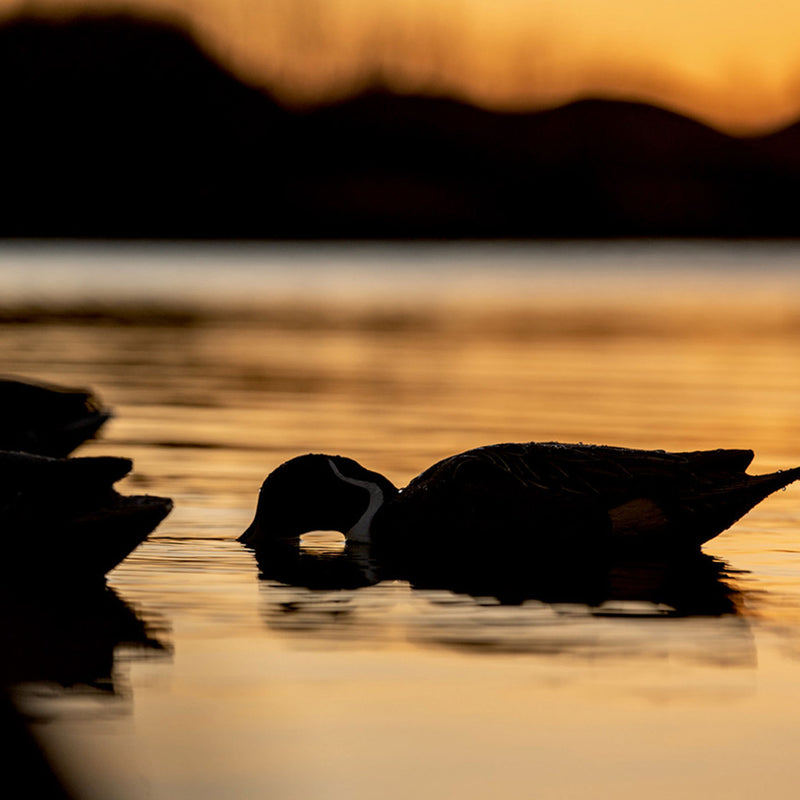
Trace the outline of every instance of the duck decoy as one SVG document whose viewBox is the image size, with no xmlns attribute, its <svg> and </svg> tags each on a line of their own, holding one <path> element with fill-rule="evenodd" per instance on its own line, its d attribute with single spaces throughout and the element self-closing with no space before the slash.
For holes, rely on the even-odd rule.
<svg viewBox="0 0 800 800">
<path fill-rule="evenodd" d="M 263 481 L 253 522 L 238 540 L 259 552 L 298 541 L 301 534 L 313 530 L 334 530 L 343 532 L 349 545 L 363 543 L 393 557 L 449 560 L 470 552 L 490 562 L 508 564 L 508 554 L 639 552 L 669 553 L 697 551 L 703 543 L 723 532 L 768 495 L 800 478 L 800 467 L 764 475 L 749 475 L 745 471 L 753 458 L 752 450 L 719 450 L 675 453 L 581 444 L 525 443 L 486 445 L 445 459 L 428 468 L 400 491 L 383 476 L 346 457 L 320 454 L 299 455 L 278 467 Z"/>
<path fill-rule="evenodd" d="M 13 377 L 0 378 L 0 450 L 25 452 L 54 457 L 65 457 L 83 442 L 94 436 L 112 415 L 95 394 L 87 389 L 66 387 L 48 383 Z"/>
<path fill-rule="evenodd" d="M 73 581 L 102 578 L 140 544 L 171 510 L 173 502 L 167 498 L 151 496 L 122 496 L 114 488 L 114 484 L 130 472 L 133 463 L 128 459 L 115 457 L 89 457 L 58 459 L 26 453 L 1 451 L 0 456 L 0 519 L 7 580 L 28 580 L 32 577 Z"/>
</svg>

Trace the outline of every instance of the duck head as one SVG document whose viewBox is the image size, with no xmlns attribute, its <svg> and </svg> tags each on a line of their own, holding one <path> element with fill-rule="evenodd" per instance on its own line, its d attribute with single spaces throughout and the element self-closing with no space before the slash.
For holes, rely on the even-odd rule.
<svg viewBox="0 0 800 800">
<path fill-rule="evenodd" d="M 348 541 L 368 543 L 370 539 L 370 528 L 375 515 L 384 503 L 398 493 L 396 487 L 384 476 L 366 469 L 353 459 L 319 454 L 309 454 L 294 458 L 284 463 L 267 476 L 261 487 L 254 521 L 238 540 L 255 549 L 267 546 L 297 542 L 302 534 L 316 530 L 333 530 L 342 532 Z"/>
</svg>

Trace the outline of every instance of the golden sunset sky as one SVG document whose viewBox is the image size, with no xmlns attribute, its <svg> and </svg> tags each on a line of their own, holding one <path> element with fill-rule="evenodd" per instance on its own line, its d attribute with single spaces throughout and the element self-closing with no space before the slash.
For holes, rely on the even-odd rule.
<svg viewBox="0 0 800 800">
<path fill-rule="evenodd" d="M 524 109 L 555 105 L 586 95 L 655 102 L 735 133 L 761 132 L 800 118 L 800 4 L 797 0 L 465 0 L 0 0 L 0 9 L 5 16 L 23 11 L 132 10 L 165 13 L 190 26 L 206 49 L 248 81 L 266 87 L 287 103 L 312 103 L 347 95 L 376 80 L 397 91 L 442 93 L 493 108 Z"/>
</svg>

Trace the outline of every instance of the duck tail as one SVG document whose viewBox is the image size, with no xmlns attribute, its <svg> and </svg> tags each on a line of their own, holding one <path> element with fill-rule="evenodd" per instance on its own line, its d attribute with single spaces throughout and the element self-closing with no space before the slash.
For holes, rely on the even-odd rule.
<svg viewBox="0 0 800 800">
<path fill-rule="evenodd" d="M 784 488 L 793 482 L 800 479 L 800 467 L 788 469 L 761 475 L 749 476 L 749 487 L 760 495 L 759 500 L 764 498 L 775 491 Z"/>
<path fill-rule="evenodd" d="M 707 531 L 699 543 L 707 541 L 728 528 L 760 502 L 773 493 L 800 479 L 800 467 L 760 475 L 744 475 L 735 481 L 698 495 L 691 504 L 691 515 L 696 523 L 701 523 L 697 529 Z"/>
</svg>

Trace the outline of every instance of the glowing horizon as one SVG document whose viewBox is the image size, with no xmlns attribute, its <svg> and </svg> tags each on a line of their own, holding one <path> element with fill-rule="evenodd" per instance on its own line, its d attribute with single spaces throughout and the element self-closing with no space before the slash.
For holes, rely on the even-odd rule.
<svg viewBox="0 0 800 800">
<path fill-rule="evenodd" d="M 670 4 L 610 0 L 601 6 L 594 0 L 500 0 L 492 5 L 475 0 L 395 0 L 391 3 L 359 0 L 0 0 L 0 13 L 70 13 L 83 10 L 136 11 L 166 15 L 188 26 L 208 52 L 246 81 L 266 88 L 279 100 L 293 105 L 331 101 L 377 83 L 403 93 L 423 92 L 449 96 L 494 109 L 521 110 L 557 105 L 586 95 L 653 102 L 733 133 L 756 133 L 781 127 L 800 117 L 800 62 L 794 33 L 800 20 L 800 9 L 786 9 L 780 0 L 766 0 L 758 6 L 739 0 L 728 4 L 723 18 L 715 0 L 675 0 Z"/>
</svg>

